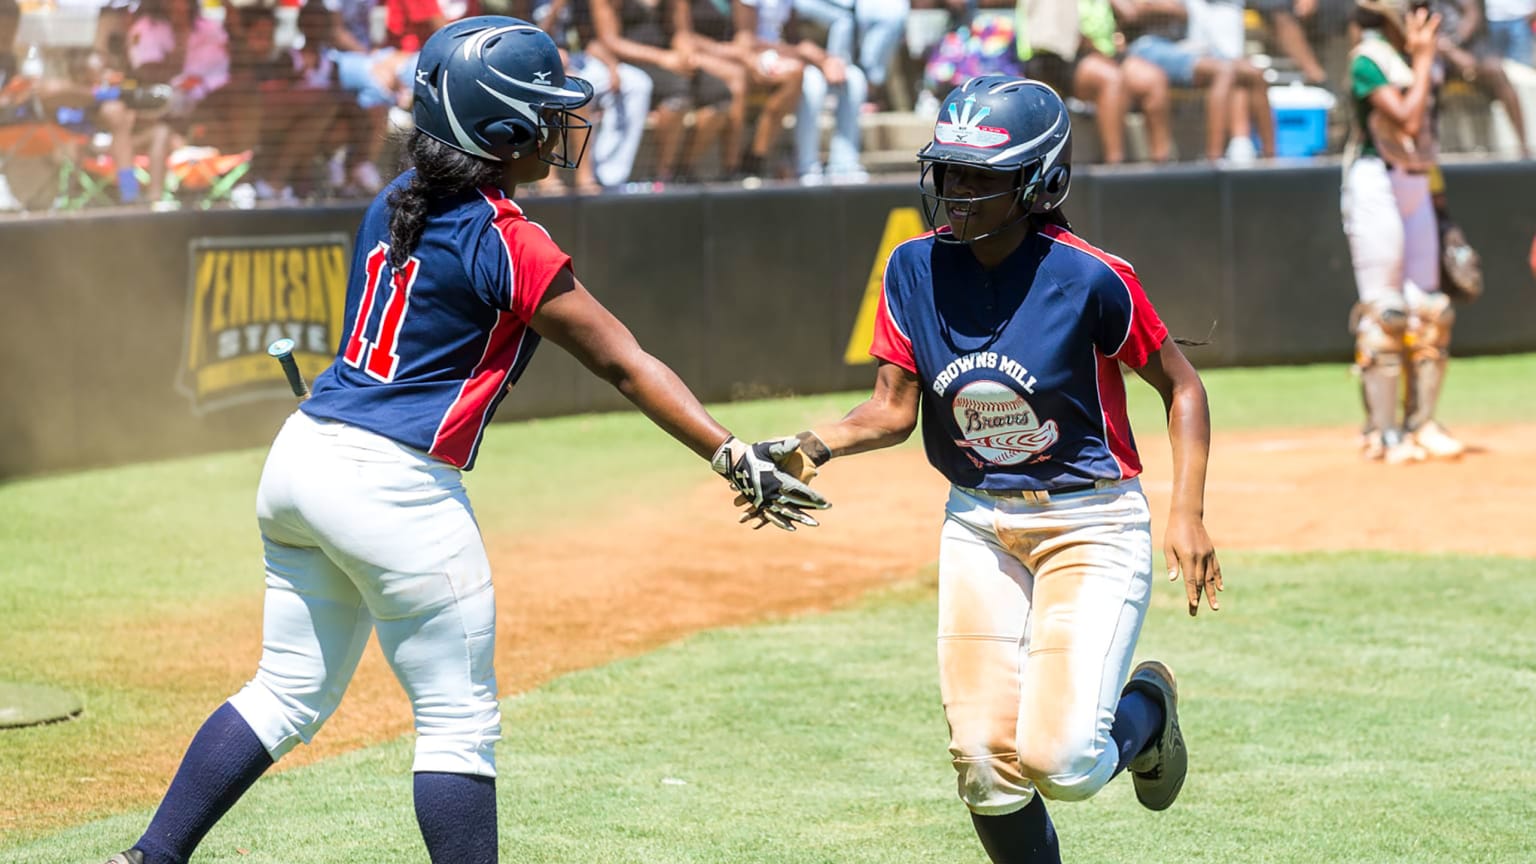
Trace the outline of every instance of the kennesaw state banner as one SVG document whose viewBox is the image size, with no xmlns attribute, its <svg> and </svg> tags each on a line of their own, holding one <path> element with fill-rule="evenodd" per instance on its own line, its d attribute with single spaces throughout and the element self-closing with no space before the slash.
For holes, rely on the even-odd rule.
<svg viewBox="0 0 1536 864">
<path fill-rule="evenodd" d="M 307 380 L 330 364 L 341 335 L 350 241 L 344 233 L 245 238 L 237 237 L 196 238 L 190 244 L 184 351 L 176 385 L 199 414 L 255 399 L 292 397 L 279 365 L 266 352 L 267 346 L 280 337 L 295 341 L 294 356 Z"/>
</svg>

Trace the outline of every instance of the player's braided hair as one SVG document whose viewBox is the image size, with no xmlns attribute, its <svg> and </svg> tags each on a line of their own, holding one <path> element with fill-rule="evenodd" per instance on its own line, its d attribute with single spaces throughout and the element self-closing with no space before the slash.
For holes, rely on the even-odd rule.
<svg viewBox="0 0 1536 864">
<path fill-rule="evenodd" d="M 389 230 L 390 240 L 389 263 L 396 269 L 403 268 L 419 242 L 424 231 L 430 205 L 435 200 L 485 186 L 495 186 L 500 183 L 503 166 L 459 151 L 417 130 L 408 142 L 409 159 L 416 171 L 408 183 L 392 192 L 388 200 L 391 211 Z"/>
</svg>

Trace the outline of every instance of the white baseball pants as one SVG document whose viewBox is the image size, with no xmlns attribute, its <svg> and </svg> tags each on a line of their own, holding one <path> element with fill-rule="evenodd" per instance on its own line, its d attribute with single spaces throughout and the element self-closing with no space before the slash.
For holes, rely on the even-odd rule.
<svg viewBox="0 0 1536 864">
<path fill-rule="evenodd" d="M 1382 308 L 1420 307 L 1423 295 L 1439 290 L 1439 247 L 1437 222 L 1433 207 L 1429 176 L 1389 168 L 1380 158 L 1368 156 L 1355 159 L 1344 178 L 1341 205 L 1360 300 Z"/>
<path fill-rule="evenodd" d="M 941 693 L 951 736 L 950 750 L 958 776 L 959 796 L 973 813 L 990 816 L 1010 814 L 1027 805 L 1036 791 L 1051 799 L 1080 800 L 1092 796 L 1112 778 L 1119 757 L 1110 735 L 1115 712 L 1150 599 L 1152 560 L 1149 508 L 1138 481 L 1132 480 L 1041 501 L 953 488 L 948 501 L 940 548 L 938 646 Z"/>
<path fill-rule="evenodd" d="M 371 432 L 340 423 L 317 421 L 298 411 L 288 419 L 271 448 L 257 494 L 257 512 L 265 551 L 266 581 L 262 655 L 256 675 L 231 701 L 275 760 L 316 733 L 338 705 L 374 628 L 384 655 L 411 701 L 418 735 L 413 770 L 495 776 L 494 747 L 501 734 L 493 660 L 496 608 L 488 559 L 457 468 Z"/>
</svg>

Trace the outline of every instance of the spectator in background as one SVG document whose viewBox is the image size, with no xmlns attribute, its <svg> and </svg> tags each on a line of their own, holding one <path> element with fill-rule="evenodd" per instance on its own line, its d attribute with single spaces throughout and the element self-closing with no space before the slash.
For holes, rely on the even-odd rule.
<svg viewBox="0 0 1536 864">
<path fill-rule="evenodd" d="M 172 133 L 170 112 L 178 122 L 185 119 L 200 98 L 224 82 L 228 68 L 227 36 L 219 22 L 203 17 L 198 0 L 144 0 L 132 14 L 124 33 L 122 74 L 106 74 L 106 84 L 96 89 L 96 123 L 111 136 L 110 152 L 115 166 L 119 201 L 127 205 L 139 202 L 141 190 L 134 163 L 141 134 L 146 138 L 150 179 L 149 202 L 159 206 L 164 191 L 166 164 Z M 155 86 L 156 98 L 144 99 L 150 86 Z"/>
<path fill-rule="evenodd" d="M 355 52 L 341 49 L 338 38 L 348 45 L 356 44 L 356 35 L 345 26 L 340 12 L 322 0 L 306 0 L 297 17 L 298 40 L 287 52 L 293 67 L 296 90 L 305 91 L 316 102 L 331 103 L 333 120 L 322 141 L 320 155 L 327 159 L 327 187 L 345 197 L 372 197 L 384 184 L 377 165 L 385 142 L 390 107 L 410 108 L 415 53 L 391 48 Z"/>
<path fill-rule="evenodd" d="M 414 74 L 416 51 L 402 51 L 374 39 L 373 20 L 378 0 L 324 0 L 331 28 L 327 39 L 339 86 L 353 97 L 340 109 L 337 126 L 344 130 L 346 151 L 342 164 L 330 169 L 332 185 L 339 186 L 343 195 L 373 195 L 385 179 L 378 167 L 388 142 L 391 108 L 410 109 L 411 80 L 400 81 L 397 76 Z"/>
<path fill-rule="evenodd" d="M 164 195 L 168 156 L 184 133 L 195 108 L 207 95 L 228 82 L 230 63 L 227 33 L 222 23 L 203 15 L 199 0 L 143 0 L 127 32 L 129 63 L 141 81 L 166 82 L 171 86 L 170 101 L 164 110 L 137 119 L 149 119 L 147 154 L 149 181 L 148 199 L 154 206 L 161 206 Z M 138 114 L 118 100 L 102 103 L 101 115 L 113 129 L 115 142 L 117 134 L 126 134 L 131 141 Z M 124 125 L 121 132 L 111 118 Z"/>
<path fill-rule="evenodd" d="M 579 160 L 575 172 L 574 190 L 580 194 L 621 187 L 630 180 L 650 108 L 653 88 L 651 78 L 638 67 L 623 62 L 596 37 L 590 0 L 551 0 L 537 8 L 533 14 L 534 23 L 554 38 L 566 60 L 566 73 L 588 81 L 594 87 L 594 98 L 583 112 L 594 128 L 586 158 Z M 551 171 L 550 180 L 556 180 L 557 175 Z"/>
<path fill-rule="evenodd" d="M 730 82 L 701 68 L 693 30 L 693 15 L 687 0 L 591 0 L 591 21 L 605 50 L 651 77 L 651 106 L 656 112 L 656 165 L 653 176 L 664 183 L 695 180 L 702 158 L 720 139 L 738 94 L 745 88 L 745 72 L 736 72 Z M 693 110 L 693 134 L 684 150 L 684 118 Z"/>
<path fill-rule="evenodd" d="M 93 48 L 87 59 L 87 65 L 92 76 L 100 76 L 114 72 L 120 74 L 127 71 L 127 31 L 132 22 L 134 12 L 138 6 L 138 0 L 106 0 L 98 12 Z"/>
<path fill-rule="evenodd" d="M 347 194 L 376 194 L 383 185 L 378 163 L 387 141 L 391 108 L 409 111 L 412 106 L 413 79 L 418 53 L 388 48 L 381 48 L 366 52 L 331 52 L 330 57 L 335 67 L 338 85 L 348 96 L 338 110 L 337 137 L 331 140 L 333 145 L 345 148 L 345 154 L 330 182 Z"/>
<path fill-rule="evenodd" d="M 480 14 L 478 0 L 385 0 L 387 12 L 387 30 L 392 47 L 409 52 L 419 51 L 421 44 L 435 32 L 446 24 L 463 18 Z"/>
<path fill-rule="evenodd" d="M 1314 86 L 1326 86 L 1328 82 L 1326 70 L 1314 51 L 1308 36 L 1307 26 L 1317 26 L 1319 0 L 1249 0 L 1251 7 L 1260 13 L 1268 25 L 1276 48 L 1295 63 L 1305 82 Z"/>
<path fill-rule="evenodd" d="M 800 59 L 771 49 L 758 51 L 753 27 L 744 26 L 737 17 L 746 12 L 741 3 L 730 0 L 695 0 L 691 5 L 695 44 L 700 67 L 730 81 L 741 75 L 745 85 L 734 99 L 722 139 L 722 171 L 726 178 L 755 178 L 778 175 L 773 154 L 786 117 L 796 110 L 800 99 L 805 65 Z M 740 140 L 745 131 L 748 99 L 755 97 L 761 105 L 746 153 L 742 152 Z"/>
<path fill-rule="evenodd" d="M 1014 0 L 975 0 L 975 7 L 967 0 L 946 0 L 953 27 L 941 39 L 928 58 L 924 71 L 924 87 L 940 97 L 974 77 L 996 74 L 1018 77 L 1025 75 L 1024 66 L 1017 53 L 1017 33 L 1013 10 Z"/>
<path fill-rule="evenodd" d="M 793 0 L 795 11 L 802 19 L 816 23 L 827 30 L 826 51 L 846 64 L 856 65 L 864 74 L 871 95 L 880 107 L 889 107 L 885 92 L 889 68 L 896 51 L 902 40 L 907 17 L 911 9 L 910 0 Z"/>
<path fill-rule="evenodd" d="M 1501 56 L 1493 51 L 1484 31 L 1482 11 L 1478 0 L 1434 0 L 1428 5 L 1441 16 L 1438 46 L 1439 58 L 1444 67 L 1447 80 L 1460 79 L 1502 105 L 1516 134 L 1522 159 L 1530 159 L 1530 154 L 1519 97 L 1503 71 Z"/>
<path fill-rule="evenodd" d="M 1053 53 L 1025 49 L 1030 37 L 1022 33 L 1019 38 L 1020 56 L 1029 55 L 1025 68 L 1028 76 L 1050 83 L 1057 91 L 1094 105 L 1094 118 L 1101 145 L 1101 161 L 1118 165 L 1126 160 L 1125 119 L 1132 104 L 1139 105 L 1145 119 L 1150 160 L 1165 163 L 1172 156 L 1171 109 L 1168 77 L 1156 66 L 1142 58 L 1122 57 L 1117 40 L 1118 17 L 1134 20 L 1137 10 L 1133 0 L 1078 0 L 1079 42 L 1074 60 L 1068 61 Z"/>
<path fill-rule="evenodd" d="M 1486 11 L 1489 48 L 1493 54 L 1529 66 L 1536 64 L 1536 60 L 1533 56 L 1533 23 L 1536 19 L 1536 0 L 1486 0 Z"/>
<path fill-rule="evenodd" d="M 366 53 L 377 47 L 373 38 L 372 21 L 373 11 L 377 5 L 377 0 L 325 0 L 325 7 L 334 14 L 331 20 L 333 28 L 329 41 L 334 49 L 341 52 Z"/>
<path fill-rule="evenodd" d="M 1137 0 L 1134 21 L 1126 21 L 1127 37 L 1132 39 L 1128 52 L 1130 56 L 1145 59 L 1162 69 L 1173 86 L 1198 88 L 1205 91 L 1206 158 L 1214 162 L 1222 159 L 1227 152 L 1234 88 L 1241 87 L 1248 91 L 1254 113 L 1258 115 L 1261 153 L 1268 158 L 1274 156 L 1274 129 L 1268 101 L 1267 86 L 1260 71 L 1246 60 L 1228 60 L 1204 52 L 1185 40 L 1190 36 L 1188 10 L 1183 0 Z"/>
<path fill-rule="evenodd" d="M 1237 85 L 1232 94 L 1229 119 L 1230 137 L 1225 155 L 1228 160 L 1240 164 L 1252 163 L 1258 153 L 1252 137 L 1256 120 L 1262 139 L 1269 124 L 1268 140 L 1273 141 L 1273 117 L 1268 100 L 1268 86 L 1259 70 L 1247 61 L 1245 54 L 1246 29 L 1242 0 L 1185 0 L 1190 16 L 1189 41 L 1199 52 L 1234 64 Z M 1273 143 L 1266 150 L 1266 155 L 1273 156 Z"/>
<path fill-rule="evenodd" d="M 275 43 L 276 20 L 270 7 L 248 6 L 228 9 L 227 19 L 231 40 L 230 82 L 207 96 L 198 112 L 207 126 L 205 142 L 227 152 L 254 150 L 252 175 L 258 199 L 291 203 L 315 191 L 315 163 L 342 103 L 333 90 L 316 86 L 319 80 L 315 60 L 278 52 Z"/>
<path fill-rule="evenodd" d="M 651 101 L 656 114 L 657 159 L 653 176 L 663 182 L 692 178 L 703 155 L 718 141 L 734 96 L 731 83 L 701 69 L 693 40 L 691 11 L 687 0 L 589 0 L 595 36 L 607 53 L 642 70 L 653 83 Z M 691 109 L 694 114 L 693 135 L 687 151 L 683 150 L 684 117 Z M 737 89 L 744 88 L 744 72 L 734 76 Z"/>
<path fill-rule="evenodd" d="M 1167 78 L 1155 65 L 1137 58 L 1126 58 L 1125 64 L 1116 63 L 1115 10 L 1108 0 L 1084 0 L 1068 11 L 1075 12 L 1045 26 L 1048 16 L 1014 14 L 1014 3 L 1009 0 L 980 0 L 980 7 L 968 22 L 945 35 L 926 66 L 925 85 L 942 93 L 978 75 L 995 74 L 1030 77 L 1047 83 L 1060 94 L 1092 104 L 1103 163 L 1118 164 L 1126 161 L 1125 118 L 1131 104 L 1138 101 L 1148 119 L 1150 156 L 1160 162 L 1171 157 L 1170 109 Z M 963 20 L 961 8 L 950 7 L 957 20 Z M 1021 22 L 1033 32 L 1018 33 Z M 1127 13 L 1134 16 L 1136 9 L 1127 2 Z M 1058 51 L 1073 51 L 1072 57 L 1063 57 Z"/>
<path fill-rule="evenodd" d="M 860 162 L 861 136 L 859 117 L 867 95 L 867 83 L 864 73 L 858 66 L 849 64 L 809 39 L 801 38 L 792 0 L 738 0 L 737 24 L 741 33 L 752 34 L 752 49 L 760 56 L 765 53 L 792 57 L 804 64 L 801 91 L 795 126 L 795 172 L 804 185 L 818 185 L 824 182 L 843 183 L 862 183 L 869 179 Z M 827 163 L 823 165 L 820 155 L 820 115 L 830 91 L 835 100 L 834 125 Z"/>
</svg>

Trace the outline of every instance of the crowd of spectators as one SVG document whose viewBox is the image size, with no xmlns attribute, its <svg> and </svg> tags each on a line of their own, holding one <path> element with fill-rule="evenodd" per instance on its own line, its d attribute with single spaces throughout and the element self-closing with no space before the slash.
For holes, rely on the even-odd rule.
<svg viewBox="0 0 1536 864">
<path fill-rule="evenodd" d="M 109 0 L 89 11 L 90 34 L 59 46 L 27 36 L 23 13 L 47 17 L 103 0 L 0 1 L 0 210 L 22 206 L 6 177 L 29 169 L 47 176 L 44 209 L 106 203 L 180 207 L 190 187 L 186 166 L 219 157 L 218 167 L 203 177 L 193 194 L 276 202 L 369 196 L 398 168 L 390 130 L 408 128 L 415 55 L 424 38 L 447 21 L 487 11 L 530 18 L 557 38 L 571 72 L 593 82 L 595 135 L 580 170 L 552 176 L 541 191 L 587 193 L 689 182 L 783 180 L 810 185 L 859 183 L 869 179 L 863 133 L 885 116 L 929 120 L 944 92 L 972 75 L 1003 72 L 1047 80 L 1067 97 L 1096 142 L 1091 155 L 1104 163 L 1198 159 L 1248 162 L 1277 152 L 1272 87 L 1291 83 L 1333 90 L 1341 83 L 1352 0 L 1192 0 L 269 0 Z M 1505 61 L 1531 66 L 1534 0 L 1430 0 L 1441 15 L 1443 78 L 1503 109 L 1525 153 L 1523 107 Z M 1175 129 L 1189 117 L 1199 126 L 1198 145 L 1177 148 Z"/>
</svg>

